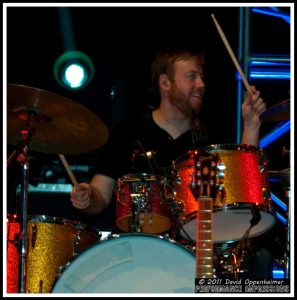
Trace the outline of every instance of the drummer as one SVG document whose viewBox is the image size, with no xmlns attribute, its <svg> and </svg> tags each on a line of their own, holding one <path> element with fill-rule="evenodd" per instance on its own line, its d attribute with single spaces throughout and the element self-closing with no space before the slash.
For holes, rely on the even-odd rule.
<svg viewBox="0 0 297 300">
<path fill-rule="evenodd" d="M 100 149 L 102 156 L 99 161 L 95 174 L 89 183 L 81 183 L 74 188 L 71 193 L 71 199 L 73 206 L 87 214 L 92 215 L 100 214 L 108 208 L 115 199 L 115 191 L 117 179 L 126 174 L 137 174 L 141 173 L 156 174 L 166 177 L 170 175 L 172 162 L 176 158 L 192 149 L 198 149 L 206 145 L 207 139 L 207 133 L 199 117 L 205 91 L 204 74 L 203 70 L 205 59 L 204 53 L 190 49 L 182 49 L 178 48 L 159 52 L 152 63 L 151 68 L 152 82 L 160 101 L 158 106 L 147 110 L 135 120 L 128 120 L 115 127 L 110 134 L 108 142 Z M 245 99 L 242 105 L 243 130 L 241 143 L 258 146 L 261 121 L 259 117 L 266 109 L 266 105 L 260 96 L 260 92 L 253 86 L 251 86 L 252 93 L 247 92 Z M 264 274 L 262 279 L 270 275 Z"/>
</svg>

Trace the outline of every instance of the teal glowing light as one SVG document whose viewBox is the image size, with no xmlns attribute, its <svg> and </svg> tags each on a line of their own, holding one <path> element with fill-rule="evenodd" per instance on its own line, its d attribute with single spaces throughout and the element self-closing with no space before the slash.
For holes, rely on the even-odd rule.
<svg viewBox="0 0 297 300">
<path fill-rule="evenodd" d="M 88 77 L 87 71 L 84 66 L 77 64 L 72 64 L 65 68 L 65 71 L 62 79 L 64 82 L 64 83 L 72 88 L 76 88 L 80 87 L 87 81 Z"/>
<path fill-rule="evenodd" d="M 91 80 L 94 74 L 94 67 L 93 63 L 89 57 L 85 54 L 81 52 L 77 51 L 69 51 L 61 55 L 56 61 L 54 65 L 54 77 L 59 84 L 65 88 L 76 89 L 85 87 Z"/>
</svg>

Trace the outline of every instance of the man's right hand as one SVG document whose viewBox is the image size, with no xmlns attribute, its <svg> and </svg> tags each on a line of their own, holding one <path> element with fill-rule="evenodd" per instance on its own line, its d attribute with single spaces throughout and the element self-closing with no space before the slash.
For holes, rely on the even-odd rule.
<svg viewBox="0 0 297 300">
<path fill-rule="evenodd" d="M 86 183 L 79 183 L 78 185 L 74 187 L 70 194 L 70 199 L 74 207 L 80 209 L 84 209 L 88 208 L 91 204 L 92 188 L 92 187 L 90 184 Z"/>
</svg>

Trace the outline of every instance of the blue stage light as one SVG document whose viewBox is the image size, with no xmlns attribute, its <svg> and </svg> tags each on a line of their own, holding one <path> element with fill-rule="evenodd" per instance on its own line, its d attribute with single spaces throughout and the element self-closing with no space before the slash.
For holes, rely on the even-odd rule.
<svg viewBox="0 0 297 300">
<path fill-rule="evenodd" d="M 288 122 L 287 120 L 284 124 L 282 123 L 276 127 L 268 134 L 262 138 L 261 139 L 259 143 L 259 147 L 263 149 L 279 138 L 281 136 L 290 130 L 290 119 Z"/>
</svg>

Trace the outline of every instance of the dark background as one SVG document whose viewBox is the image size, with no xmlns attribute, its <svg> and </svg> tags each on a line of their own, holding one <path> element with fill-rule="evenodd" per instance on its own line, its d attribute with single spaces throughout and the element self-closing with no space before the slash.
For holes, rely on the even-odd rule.
<svg viewBox="0 0 297 300">
<path fill-rule="evenodd" d="M 239 24 L 239 7 L 214 7 L 210 3 L 209 7 L 82 7 L 70 8 L 69 13 L 76 49 L 66 49 L 60 16 L 62 12 L 61 8 L 53 7 L 7 7 L 7 41 L 6 45 L 7 61 L 7 82 L 26 85 L 56 93 L 84 105 L 98 115 L 110 129 L 122 119 L 127 118 L 140 111 L 145 106 L 151 103 L 149 91 L 150 85 L 150 64 L 157 51 L 169 45 L 181 45 L 199 47 L 206 52 L 205 78 L 206 84 L 206 92 L 202 112 L 202 118 L 208 129 L 212 140 L 218 143 L 236 143 L 236 106 L 237 96 L 236 69 L 211 19 L 212 12 L 220 24 L 234 52 L 238 52 Z M 280 18 L 255 13 L 251 13 L 251 51 L 255 53 L 288 55 L 290 51 L 290 25 Z M 56 59 L 66 50 L 78 50 L 87 54 L 92 60 L 95 66 L 94 78 L 88 86 L 80 90 L 68 90 L 61 87 L 53 78 L 53 67 Z M 32 157 L 31 163 L 30 182 L 34 184 L 47 180 L 42 176 L 45 166 L 59 165 L 59 172 L 50 179 L 53 183 L 62 178 L 69 183 L 69 179 L 62 167 L 57 156 L 38 152 L 33 149 L 30 153 Z M 268 107 L 290 98 L 290 80 L 269 80 L 263 79 L 251 81 L 260 91 Z M 290 148 L 290 133 L 287 133 L 265 149 L 269 161 L 268 170 L 281 170 L 289 167 L 289 158 L 281 155 L 283 147 Z M 8 203 L 13 211 L 15 186 L 20 183 L 20 165 L 14 164 L 8 172 Z M 91 153 L 68 156 L 67 160 L 72 165 L 91 165 L 97 151 Z M 282 186 L 278 183 L 271 183 L 271 189 L 286 202 L 286 198 Z M 263 122 L 260 136 L 265 136 L 278 122 Z M 89 178 L 89 174 L 76 172 L 78 182 Z M 14 150 L 14 146 L 7 144 L 8 155 Z M 289 13 L 289 7 L 280 7 L 281 11 Z M 114 87 L 115 97 L 111 97 L 111 92 Z"/>
<path fill-rule="evenodd" d="M 69 27 L 72 31 L 75 49 L 65 48 L 66 40 L 62 28 L 67 28 L 61 22 L 64 8 L 50 7 L 8 7 L 7 12 L 7 79 L 9 83 L 23 84 L 53 92 L 83 104 L 102 118 L 110 129 L 121 119 L 132 115 L 140 110 L 146 105 L 152 102 L 149 92 L 150 82 L 150 64 L 157 51 L 168 45 L 186 45 L 200 48 L 206 52 L 207 61 L 205 67 L 206 94 L 201 117 L 206 124 L 212 138 L 217 143 L 236 143 L 236 105 L 237 89 L 235 75 L 236 69 L 218 33 L 210 16 L 213 13 L 220 24 L 235 54 L 238 52 L 239 7 L 79 7 L 66 9 L 71 21 Z M 282 19 L 257 13 L 251 13 L 250 44 L 252 53 L 268 55 L 290 54 L 290 25 Z M 53 67 L 56 59 L 67 50 L 77 50 L 86 53 L 95 64 L 95 76 L 88 86 L 80 90 L 66 90 L 55 81 L 53 74 Z M 290 97 L 290 80 L 263 80 L 250 80 L 250 84 L 255 84 L 260 91 L 268 107 Z M 269 122 L 262 125 L 262 136 L 277 124 Z M 282 6 L 281 11 L 289 13 L 289 9 Z M 111 98 L 111 91 L 114 86 L 115 98 Z M 271 164 L 272 169 L 280 166 Z M 278 148 L 276 155 L 281 155 Z"/>
</svg>

